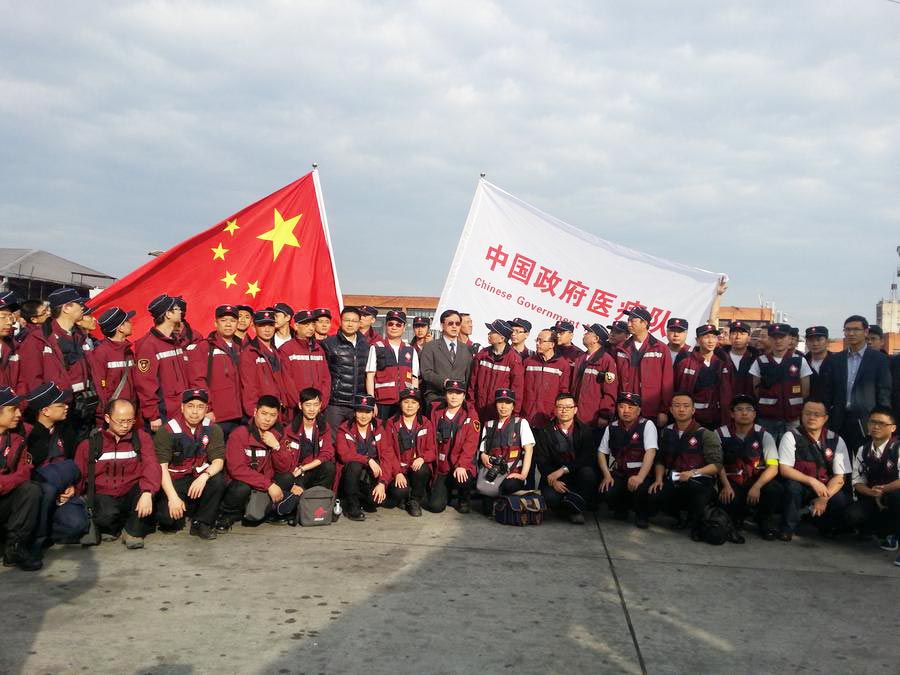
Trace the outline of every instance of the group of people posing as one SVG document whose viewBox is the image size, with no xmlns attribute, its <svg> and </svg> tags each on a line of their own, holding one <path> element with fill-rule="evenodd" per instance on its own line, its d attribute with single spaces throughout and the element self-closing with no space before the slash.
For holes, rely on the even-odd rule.
<svg viewBox="0 0 900 675">
<path fill-rule="evenodd" d="M 187 303 L 164 293 L 148 304 L 154 327 L 131 343 L 133 311 L 113 306 L 95 319 L 76 290 L 64 288 L 50 294 L 46 316 L 10 292 L 0 293 L 0 531 L 5 538 L 4 565 L 40 570 L 44 552 L 52 543 L 78 543 L 93 535 L 140 549 L 150 531 L 179 531 L 190 521 L 190 533 L 206 541 L 228 532 L 235 523 L 288 522 L 304 492 L 315 486 L 336 491 L 348 520 L 360 521 L 379 508 L 399 506 L 415 517 L 449 507 L 469 513 L 475 494 L 487 513 L 494 497 L 538 488 L 551 510 L 577 524 L 602 503 L 618 518 L 644 529 L 658 512 L 699 540 L 704 512 L 713 503 L 725 508 L 735 527 L 730 540 L 742 544 L 745 521 L 752 518 L 763 539 L 790 541 L 805 516 L 829 536 L 852 530 L 877 536 L 883 549 L 896 550 L 900 519 L 900 443 L 896 431 L 899 363 L 867 343 L 869 324 L 859 315 L 845 320 L 845 350 L 829 354 L 827 329 L 817 325 L 806 330 L 807 355 L 796 351 L 796 329 L 774 322 L 757 335 L 742 321 L 732 321 L 723 337 L 715 320 L 695 328 L 696 347 L 686 346 L 687 321 L 669 319 L 667 344 L 649 334 L 650 312 L 639 306 L 627 310 L 627 320 L 585 326 L 581 349 L 574 344 L 574 326 L 564 320 L 537 332 L 524 318 L 487 322 L 488 346 L 471 344 L 472 316 L 449 309 L 440 316 L 441 335 L 433 337 L 428 318 L 413 317 L 413 343 L 402 340 L 408 319 L 402 311 L 387 311 L 382 336 L 373 327 L 379 312 L 372 306 L 343 307 L 334 330 L 329 309 L 294 309 L 285 302 L 261 309 L 226 304 L 216 308 L 212 333 L 196 332 L 186 320 Z"/>
</svg>

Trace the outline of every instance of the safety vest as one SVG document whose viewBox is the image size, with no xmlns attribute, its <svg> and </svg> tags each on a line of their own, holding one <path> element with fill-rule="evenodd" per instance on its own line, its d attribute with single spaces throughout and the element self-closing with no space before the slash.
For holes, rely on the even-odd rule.
<svg viewBox="0 0 900 675">
<path fill-rule="evenodd" d="M 898 461 L 900 461 L 900 439 L 892 438 L 886 445 L 880 457 L 876 456 L 873 439 L 868 439 L 862 450 L 862 464 L 859 472 L 864 474 L 867 486 L 884 485 L 898 479 Z"/>
<path fill-rule="evenodd" d="M 427 430 L 424 425 L 424 421 L 421 416 L 417 416 L 412 429 L 407 428 L 403 422 L 401 417 L 398 416 L 393 422 L 395 426 L 397 437 L 397 445 L 399 452 L 399 460 L 401 469 L 404 470 L 411 465 L 414 460 L 419 457 L 418 446 L 419 440 L 423 438 L 427 435 Z"/>
<path fill-rule="evenodd" d="M 792 422 L 799 419 L 803 404 L 801 389 L 801 373 L 802 357 L 795 354 L 790 356 L 786 354 L 780 363 L 776 363 L 771 356 L 763 354 L 758 359 L 760 374 L 760 382 L 758 390 L 759 416 Z"/>
<path fill-rule="evenodd" d="M 166 424 L 173 438 L 172 442 L 173 454 L 168 466 L 168 470 L 173 476 L 180 477 L 194 473 L 202 473 L 209 465 L 207 454 L 207 448 L 210 441 L 210 419 L 204 418 L 199 430 L 200 437 L 193 435 L 175 419 L 170 419 Z"/>
<path fill-rule="evenodd" d="M 834 459 L 839 438 L 834 432 L 829 430 L 825 433 L 824 446 L 811 440 L 807 434 L 802 430 L 789 430 L 794 437 L 796 446 L 794 468 L 798 471 L 806 475 L 817 479 L 825 484 L 833 475 L 832 463 Z"/>
<path fill-rule="evenodd" d="M 524 448 L 521 442 L 521 418 L 515 417 L 507 420 L 499 432 L 496 428 L 497 421 L 489 422 L 491 426 L 487 429 L 485 447 L 487 453 L 492 456 L 504 458 L 507 464 L 508 473 L 513 473 L 519 468 L 523 466 L 524 460 Z"/>
<path fill-rule="evenodd" d="M 704 429 L 695 422 L 692 422 L 691 427 L 681 433 L 680 437 L 673 423 L 662 430 L 660 437 L 660 449 L 667 467 L 670 471 L 679 472 L 696 470 L 707 464 L 702 449 Z"/>
<path fill-rule="evenodd" d="M 325 425 L 324 420 L 317 419 L 313 427 L 313 436 L 311 440 L 306 433 L 302 416 L 295 419 L 295 424 L 299 421 L 299 426 L 293 430 L 298 434 L 298 441 L 289 441 L 289 446 L 294 450 L 298 450 L 298 464 L 303 465 L 316 459 L 323 445 L 324 441 L 322 434 L 325 429 Z"/>
<path fill-rule="evenodd" d="M 355 439 L 356 449 L 359 454 L 378 461 L 378 447 L 377 445 L 381 438 L 381 433 L 376 433 L 373 425 L 370 425 L 369 430 L 365 437 L 359 435 L 357 426 L 354 423 L 353 427 Z"/>
<path fill-rule="evenodd" d="M 611 422 L 608 428 L 609 438 L 608 442 L 610 453 L 614 460 L 613 474 L 620 476 L 632 476 L 638 473 L 642 465 L 646 449 L 644 445 L 644 431 L 648 420 L 640 417 L 631 429 L 627 429 L 621 425 L 618 419 Z"/>
<path fill-rule="evenodd" d="M 414 347 L 402 343 L 396 355 L 391 344 L 386 341 L 374 344 L 376 356 L 376 371 L 374 375 L 374 394 L 378 403 L 398 403 L 400 389 L 412 386 L 412 367 Z"/>
<path fill-rule="evenodd" d="M 765 468 L 765 461 L 763 455 L 763 439 L 765 431 L 761 426 L 755 424 L 750 432 L 743 438 L 738 437 L 730 426 L 724 425 L 718 428 L 717 433 L 722 441 L 723 463 L 727 477 L 731 483 L 738 485 L 751 484 Z"/>
</svg>

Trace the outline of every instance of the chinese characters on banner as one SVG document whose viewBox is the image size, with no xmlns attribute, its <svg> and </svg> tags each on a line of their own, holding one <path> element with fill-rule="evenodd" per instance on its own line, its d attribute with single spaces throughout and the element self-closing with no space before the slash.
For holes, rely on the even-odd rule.
<svg viewBox="0 0 900 675">
<path fill-rule="evenodd" d="M 486 330 L 482 325 L 497 318 L 523 317 L 530 320 L 537 331 L 565 318 L 577 326 L 594 323 L 606 325 L 623 318 L 625 311 L 635 306 L 647 307 L 652 317 L 650 332 L 664 339 L 666 321 L 673 316 L 685 318 L 694 326 L 705 321 L 715 294 L 718 274 L 672 262 L 617 245 L 581 231 L 538 210 L 482 179 L 479 184 L 440 299 L 437 316 L 448 307 L 472 314 L 476 324 L 473 340 L 485 344 Z"/>
</svg>

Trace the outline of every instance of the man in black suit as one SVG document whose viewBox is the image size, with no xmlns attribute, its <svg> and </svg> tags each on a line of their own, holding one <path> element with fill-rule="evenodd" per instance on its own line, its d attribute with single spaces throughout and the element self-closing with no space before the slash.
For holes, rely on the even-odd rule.
<svg viewBox="0 0 900 675">
<path fill-rule="evenodd" d="M 889 406 L 891 402 L 891 374 L 888 358 L 885 354 L 867 346 L 866 337 L 869 325 L 864 317 L 855 314 L 844 321 L 845 350 L 832 355 L 828 373 L 831 381 L 827 404 L 829 419 L 829 426 L 846 441 L 850 455 L 854 456 L 866 436 L 865 426 L 869 412 L 877 405 Z"/>
<path fill-rule="evenodd" d="M 444 384 L 448 379 L 468 382 L 472 354 L 460 337 L 461 315 L 457 310 L 447 309 L 440 316 L 442 331 L 441 337 L 424 345 L 419 356 L 420 372 L 426 403 L 430 406 L 434 401 L 443 399 L 445 395 Z"/>
</svg>

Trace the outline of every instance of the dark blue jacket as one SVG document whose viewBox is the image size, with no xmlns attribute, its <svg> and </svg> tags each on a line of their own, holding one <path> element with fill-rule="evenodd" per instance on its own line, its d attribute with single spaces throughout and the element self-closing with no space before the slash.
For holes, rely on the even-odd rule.
<svg viewBox="0 0 900 675">
<path fill-rule="evenodd" d="M 321 341 L 321 345 L 325 353 L 331 376 L 331 396 L 328 403 L 343 406 L 351 406 L 354 402 L 354 396 L 365 394 L 366 364 L 370 345 L 366 338 L 357 333 L 355 346 L 339 332 Z"/>
</svg>

